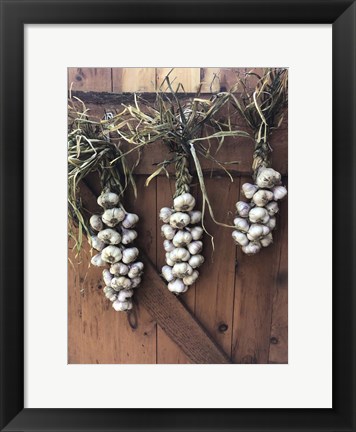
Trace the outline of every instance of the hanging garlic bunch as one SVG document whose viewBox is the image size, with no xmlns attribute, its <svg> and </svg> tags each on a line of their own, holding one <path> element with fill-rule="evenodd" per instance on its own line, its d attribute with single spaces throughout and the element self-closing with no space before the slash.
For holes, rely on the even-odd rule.
<svg viewBox="0 0 356 432">
<path fill-rule="evenodd" d="M 287 189 L 281 185 L 281 174 L 271 168 L 261 167 L 257 172 L 255 184 L 246 183 L 242 185 L 242 193 L 250 202 L 240 201 L 236 203 L 237 216 L 234 220 L 235 229 L 232 234 L 235 243 L 241 246 L 244 253 L 251 255 L 258 253 L 262 247 L 268 247 L 273 241 L 272 232 L 276 225 L 276 214 L 279 210 L 277 201 L 283 199 L 287 194 Z"/>
<path fill-rule="evenodd" d="M 137 238 L 137 233 L 133 228 L 139 219 L 136 214 L 128 213 L 123 209 L 119 202 L 119 195 L 105 189 L 98 198 L 97 202 L 104 210 L 102 215 L 93 215 L 90 219 L 90 226 L 98 234 L 91 237 L 90 241 L 92 247 L 100 252 L 92 258 L 91 263 L 96 266 L 111 266 L 103 270 L 103 278 L 105 285 L 104 294 L 112 303 L 113 308 L 117 311 L 127 311 L 132 309 L 132 303 L 133 289 L 137 287 L 141 282 L 141 278 L 144 266 L 142 262 L 137 261 L 139 253 L 138 249 L 131 244 Z"/>
<path fill-rule="evenodd" d="M 172 292 L 178 295 L 187 291 L 190 285 L 194 284 L 199 275 L 198 269 L 204 261 L 204 257 L 201 254 L 203 247 L 202 239 L 203 229 L 200 224 L 202 216 L 201 211 L 195 210 L 195 199 L 189 192 L 189 186 L 191 179 L 187 166 L 187 162 L 185 157 L 181 157 L 176 164 L 177 175 L 176 192 L 172 207 L 164 207 L 160 210 L 159 217 L 163 224 L 161 228 L 161 233 L 164 238 L 163 246 L 166 252 L 166 264 L 162 269 L 162 275 L 168 285 L 168 289 Z"/>
</svg>

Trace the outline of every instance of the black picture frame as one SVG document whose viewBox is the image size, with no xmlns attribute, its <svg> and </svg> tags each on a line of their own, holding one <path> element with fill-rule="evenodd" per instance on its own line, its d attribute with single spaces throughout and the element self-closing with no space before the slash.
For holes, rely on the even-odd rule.
<svg viewBox="0 0 356 432">
<path fill-rule="evenodd" d="M 0 430 L 5 431 L 42 431 L 46 430 L 67 431 L 115 431 L 155 430 L 174 431 L 253 431 L 301 430 L 308 431 L 356 431 L 355 368 L 355 279 L 354 275 L 355 261 L 355 160 L 356 7 L 354 1 L 346 0 L 221 0 L 196 0 L 188 2 L 151 0 L 111 1 L 40 1 L 0 0 L 1 26 L 1 210 L 1 342 L 1 373 Z M 123 409 L 24 409 L 24 284 L 23 259 L 19 257 L 18 251 L 24 243 L 24 115 L 24 25 L 30 23 L 40 24 L 121 23 L 315 23 L 332 23 L 333 73 L 333 254 L 333 409 L 139 409 L 135 410 Z"/>
</svg>

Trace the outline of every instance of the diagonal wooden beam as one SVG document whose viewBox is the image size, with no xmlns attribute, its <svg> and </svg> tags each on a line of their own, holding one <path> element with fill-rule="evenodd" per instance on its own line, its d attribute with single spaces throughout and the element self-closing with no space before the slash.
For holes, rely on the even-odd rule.
<svg viewBox="0 0 356 432">
<path fill-rule="evenodd" d="M 180 299 L 170 292 L 154 266 L 144 253 L 140 250 L 140 259 L 145 263 L 145 271 L 142 285 L 135 291 L 135 300 L 147 310 L 152 317 L 163 330 L 185 353 L 192 363 L 203 364 L 227 364 L 233 362 L 216 343 L 204 328 L 196 319 L 180 300 Z M 87 209 L 92 209 L 96 199 L 94 194 L 83 181 L 80 187 L 83 204 Z"/>
</svg>

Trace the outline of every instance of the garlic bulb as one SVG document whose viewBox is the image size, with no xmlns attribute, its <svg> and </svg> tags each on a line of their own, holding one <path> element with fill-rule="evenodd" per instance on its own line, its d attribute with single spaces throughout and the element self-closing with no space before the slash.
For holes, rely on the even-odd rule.
<svg viewBox="0 0 356 432">
<path fill-rule="evenodd" d="M 160 211 L 159 216 L 160 220 L 161 220 L 165 223 L 169 223 L 170 216 L 173 214 L 174 210 L 170 208 L 166 207 L 163 207 Z"/>
<path fill-rule="evenodd" d="M 109 286 L 105 286 L 103 290 L 104 293 L 106 298 L 107 298 L 112 302 L 116 300 L 117 300 L 117 294 L 115 290 Z"/>
<path fill-rule="evenodd" d="M 203 264 L 205 259 L 204 258 L 203 256 L 198 254 L 199 255 L 194 255 L 189 259 L 188 264 L 194 269 L 199 267 Z"/>
<path fill-rule="evenodd" d="M 122 225 L 126 229 L 134 227 L 139 220 L 139 219 L 138 215 L 131 213 L 127 213 L 123 220 Z"/>
<path fill-rule="evenodd" d="M 176 230 L 169 225 L 167 224 L 163 224 L 161 228 L 161 232 L 162 236 L 169 240 L 172 240 L 174 237 L 176 233 Z"/>
<path fill-rule="evenodd" d="M 132 279 L 136 277 L 141 275 L 144 268 L 144 266 L 142 262 L 136 262 L 130 265 L 130 269 L 128 273 L 128 277 Z"/>
<path fill-rule="evenodd" d="M 171 252 L 175 247 L 172 241 L 166 239 L 163 243 L 164 249 L 167 252 Z"/>
<path fill-rule="evenodd" d="M 131 279 L 131 288 L 136 288 L 139 284 L 140 286 L 141 281 L 141 277 L 138 276 Z"/>
<path fill-rule="evenodd" d="M 273 239 L 272 232 L 276 226 L 276 220 L 275 216 L 279 210 L 277 201 L 284 198 L 287 193 L 286 187 L 281 186 L 281 177 L 280 173 L 271 168 L 261 167 L 258 171 L 256 177 L 256 184 L 246 183 L 242 185 L 242 191 L 246 198 L 251 200 L 249 203 L 241 201 L 236 202 L 236 208 L 238 216 L 234 220 L 234 224 L 237 230 L 233 231 L 232 236 L 236 244 L 242 245 L 242 251 L 248 255 L 252 255 L 257 253 L 261 250 L 261 246 L 266 247 L 272 243 Z"/>
<path fill-rule="evenodd" d="M 175 198 L 174 199 L 173 206 L 174 204 L 174 209 L 179 212 L 182 211 L 192 211 L 195 205 L 195 198 L 189 193 L 183 193 L 183 194 Z"/>
<path fill-rule="evenodd" d="M 171 282 L 174 278 L 172 271 L 172 267 L 168 265 L 166 265 L 162 267 L 162 275 L 167 282 Z"/>
<path fill-rule="evenodd" d="M 133 262 L 137 257 L 139 253 L 138 249 L 135 247 L 131 247 L 133 248 L 128 248 L 123 250 L 122 255 L 122 259 L 123 263 L 127 264 Z"/>
<path fill-rule="evenodd" d="M 131 287 L 132 283 L 130 278 L 124 276 L 120 276 L 118 277 L 114 277 L 111 281 L 111 286 L 114 290 L 118 291 L 122 289 L 128 289 Z"/>
<path fill-rule="evenodd" d="M 174 262 L 188 261 L 190 257 L 190 253 L 184 248 L 179 247 L 179 248 L 174 249 L 173 251 L 169 253 L 169 258 Z"/>
<path fill-rule="evenodd" d="M 169 222 L 172 227 L 175 228 L 181 229 L 187 226 L 190 222 L 190 218 L 188 214 L 186 213 L 181 212 L 177 212 L 173 214 L 172 214 Z"/>
<path fill-rule="evenodd" d="M 120 276 L 121 275 L 123 276 L 128 274 L 129 270 L 129 266 L 120 262 L 117 263 L 113 264 L 112 264 L 109 271 L 110 271 L 110 273 L 116 276 Z"/>
<path fill-rule="evenodd" d="M 199 272 L 196 270 L 194 270 L 191 275 L 185 276 L 182 280 L 184 285 L 190 286 L 190 285 L 194 284 L 197 279 L 199 275 Z"/>
<path fill-rule="evenodd" d="M 246 218 L 248 217 L 251 206 L 247 203 L 242 201 L 240 201 L 236 203 L 236 206 L 237 212 L 241 217 Z"/>
<path fill-rule="evenodd" d="M 262 190 L 258 190 L 253 196 L 252 200 L 256 205 L 260 207 L 264 207 L 266 204 L 272 200 L 274 196 L 272 192 L 271 191 L 260 189 Z"/>
<path fill-rule="evenodd" d="M 133 242 L 137 237 L 137 231 L 136 231 L 132 229 L 128 229 L 122 228 L 122 236 L 121 243 L 124 245 L 126 245 Z"/>
<path fill-rule="evenodd" d="M 91 236 L 90 239 L 90 243 L 92 247 L 93 248 L 98 251 L 100 252 L 105 247 L 105 243 L 102 241 L 96 236 Z"/>
<path fill-rule="evenodd" d="M 203 228 L 200 226 L 195 226 L 189 230 L 193 240 L 198 240 L 202 237 L 203 233 Z"/>
<path fill-rule="evenodd" d="M 120 208 L 114 208 L 110 209 L 106 209 L 102 216 L 102 220 L 104 224 L 110 227 L 114 227 L 120 222 L 124 220 L 125 216 L 125 212 Z"/>
<path fill-rule="evenodd" d="M 105 266 L 106 264 L 105 260 L 103 260 L 102 255 L 103 254 L 99 253 L 91 258 L 91 264 L 93 264 L 95 266 Z"/>
<path fill-rule="evenodd" d="M 173 266 L 175 263 L 172 259 L 171 261 L 170 254 L 168 251 L 165 255 L 165 261 L 167 265 L 173 267 Z"/>
<path fill-rule="evenodd" d="M 234 219 L 234 225 L 239 231 L 246 232 L 248 231 L 250 226 L 247 220 L 247 219 L 239 217 L 238 217 Z"/>
<path fill-rule="evenodd" d="M 113 276 L 108 269 L 104 269 L 102 274 L 103 276 L 103 280 L 106 286 L 110 286 L 113 278 Z"/>
<path fill-rule="evenodd" d="M 102 260 L 108 263 L 115 263 L 121 260 L 122 256 L 122 252 L 121 251 L 118 247 L 110 245 L 111 246 L 108 246 L 102 250 L 101 255 Z"/>
<path fill-rule="evenodd" d="M 280 183 L 281 177 L 280 173 L 271 168 L 261 168 L 258 173 L 256 179 L 256 183 L 258 187 L 263 188 L 272 188 Z"/>
<path fill-rule="evenodd" d="M 91 227 L 96 231 L 99 231 L 103 229 L 103 223 L 100 216 L 98 215 L 92 215 L 90 218 L 89 222 Z"/>
<path fill-rule="evenodd" d="M 273 201 L 271 201 L 266 205 L 266 209 L 268 212 L 269 216 L 274 216 L 277 212 L 278 214 L 279 208 L 277 202 Z"/>
<path fill-rule="evenodd" d="M 192 240 L 192 235 L 188 231 L 184 231 L 180 230 L 175 235 L 172 242 L 173 242 L 173 245 L 177 247 L 183 247 L 189 244 Z"/>
<path fill-rule="evenodd" d="M 130 300 L 122 301 L 117 300 L 112 303 L 112 307 L 117 311 L 127 311 L 132 309 L 132 303 Z"/>
<path fill-rule="evenodd" d="M 257 242 L 251 242 L 244 246 L 242 248 L 243 252 L 248 255 L 252 255 L 256 254 L 260 251 L 261 247 L 259 243 Z"/>
<path fill-rule="evenodd" d="M 202 212 L 200 211 L 194 210 L 196 211 L 191 211 L 189 212 L 190 222 L 192 224 L 196 224 L 200 222 L 202 217 Z"/>
<path fill-rule="evenodd" d="M 115 245 L 120 243 L 121 241 L 121 235 L 115 230 L 110 228 L 102 230 L 98 234 L 98 238 L 103 242 L 107 244 L 110 244 Z"/>
<path fill-rule="evenodd" d="M 120 290 L 117 295 L 117 299 L 119 302 L 123 302 L 132 297 L 134 292 L 132 289 L 122 289 L 124 290 Z"/>
<path fill-rule="evenodd" d="M 116 194 L 111 192 L 105 192 L 107 193 L 103 193 L 98 197 L 97 202 L 99 205 L 105 209 L 111 208 L 118 204 L 119 200 L 119 195 Z"/>
<path fill-rule="evenodd" d="M 172 269 L 172 273 L 175 278 L 181 278 L 181 279 L 192 274 L 193 273 L 193 269 L 188 263 L 184 262 L 184 263 L 175 263 Z"/>
<path fill-rule="evenodd" d="M 287 189 L 283 186 L 277 186 L 273 188 L 273 193 L 275 201 L 283 199 L 287 194 Z"/>
<path fill-rule="evenodd" d="M 249 242 L 247 237 L 246 234 L 236 230 L 232 232 L 232 236 L 235 242 L 241 246 L 246 246 Z"/>
<path fill-rule="evenodd" d="M 191 255 L 195 255 L 200 253 L 202 251 L 203 245 L 202 241 L 194 241 L 190 243 L 189 243 L 187 247 Z"/>
<path fill-rule="evenodd" d="M 247 199 L 251 199 L 256 192 L 257 192 L 258 188 L 258 186 L 248 183 L 246 183 L 242 185 L 242 190 L 244 195 Z"/>
<path fill-rule="evenodd" d="M 170 291 L 177 294 L 183 293 L 187 291 L 188 287 L 189 286 L 185 285 L 181 279 L 174 279 L 174 280 L 168 283 L 168 287 L 169 291 Z"/>
</svg>

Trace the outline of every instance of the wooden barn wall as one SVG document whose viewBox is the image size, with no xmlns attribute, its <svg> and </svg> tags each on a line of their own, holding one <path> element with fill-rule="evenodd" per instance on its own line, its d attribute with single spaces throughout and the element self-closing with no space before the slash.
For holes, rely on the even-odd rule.
<svg viewBox="0 0 356 432">
<path fill-rule="evenodd" d="M 249 258 L 233 245 L 230 230 L 217 226 L 208 217 L 206 225 L 215 238 L 215 251 L 214 256 L 208 236 L 204 236 L 204 255 L 206 259 L 197 282 L 181 299 L 210 334 L 216 342 L 235 363 L 288 363 L 288 203 L 286 199 L 281 204 L 274 244 L 257 255 Z M 116 313 L 102 293 L 101 269 L 90 267 L 90 252 L 87 244 L 80 258 L 76 258 L 69 246 L 69 259 L 76 266 L 68 265 L 68 363 L 100 364 L 123 363 L 189 363 L 187 356 L 165 333 L 154 321 L 142 305 L 136 305 L 135 322 L 129 322 L 126 313 Z M 136 175 L 139 197 L 135 200 L 131 192 L 126 198 L 126 208 L 140 215 L 138 244 L 159 270 L 164 263 L 164 253 L 157 214 L 162 206 L 170 205 L 174 188 L 174 181 L 162 176 L 155 178 L 148 187 L 144 187 L 145 180 L 152 171 L 153 164 L 160 161 L 165 147 L 156 145 L 142 155 L 142 160 L 136 171 Z M 108 92 L 154 92 L 161 84 L 169 68 L 69 68 L 68 73 L 68 85 L 75 91 Z M 236 139 L 228 139 L 219 156 L 219 160 L 240 160 L 233 170 L 234 183 L 219 171 L 212 171 L 212 164 L 203 162 L 203 169 L 207 175 L 206 184 L 209 195 L 219 221 L 231 224 L 234 216 L 234 204 L 239 199 L 241 183 L 251 180 L 249 176 L 253 150 L 250 141 L 241 140 L 240 145 L 236 145 Z M 186 92 L 195 92 L 202 81 L 205 93 L 229 89 L 236 81 L 236 76 L 248 69 L 176 68 L 170 76 L 182 83 Z M 282 172 L 287 183 L 287 145 L 288 139 L 287 118 L 273 134 L 270 142 L 273 149 L 273 166 Z M 116 111 L 119 106 L 88 104 L 92 114 L 101 117 L 106 110 Z M 90 187 L 95 194 L 100 192 L 96 177 L 89 178 Z M 192 190 L 197 192 L 196 179 Z M 100 209 L 93 203 L 93 211 Z M 199 205 L 201 197 L 197 194 Z"/>
</svg>

